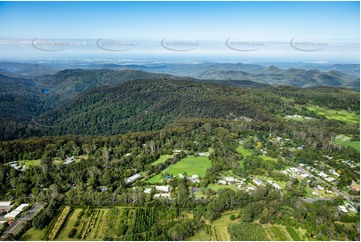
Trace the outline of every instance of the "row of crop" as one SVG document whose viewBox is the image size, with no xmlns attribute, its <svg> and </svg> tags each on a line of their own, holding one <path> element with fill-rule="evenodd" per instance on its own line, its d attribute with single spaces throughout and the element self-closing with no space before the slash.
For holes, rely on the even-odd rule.
<svg viewBox="0 0 361 242">
<path fill-rule="evenodd" d="M 99 216 L 98 215 L 100 211 L 99 209 L 93 209 L 83 232 L 81 235 L 81 239 L 83 240 L 87 238 L 87 237 L 91 231 L 95 226 L 97 222 Z"/>
<path fill-rule="evenodd" d="M 114 227 L 117 223 L 117 219 L 119 214 L 119 210 L 117 209 L 113 209 L 109 210 L 106 223 L 106 234 L 113 234 L 114 232 Z"/>
<path fill-rule="evenodd" d="M 237 224 L 233 224 L 228 227 L 228 230 L 232 240 L 235 241 L 262 241 L 269 240 L 265 233 L 264 229 L 261 224 L 247 223 L 241 223 Z"/>
<path fill-rule="evenodd" d="M 286 241 L 288 240 L 286 236 L 282 233 L 281 228 L 280 228 L 276 226 L 273 226 L 269 228 L 270 232 L 274 235 L 277 241 Z"/>
<path fill-rule="evenodd" d="M 293 228 L 290 226 L 286 226 L 286 229 L 288 233 L 289 233 L 293 240 L 297 241 L 301 241 L 301 239 L 298 232 Z"/>
<path fill-rule="evenodd" d="M 98 222 L 95 227 L 94 232 L 95 237 L 97 237 L 101 238 L 101 233 L 102 233 L 101 229 L 103 224 L 104 217 L 108 217 L 103 215 L 106 214 L 106 210 L 102 209 L 103 210 L 100 210 Z M 99 220 L 100 218 L 100 222 Z"/>
<path fill-rule="evenodd" d="M 152 208 L 138 208 L 136 209 L 136 213 L 133 230 L 133 233 L 139 233 L 144 232 L 149 230 L 154 223 L 155 221 L 155 211 L 154 207 Z"/>
<path fill-rule="evenodd" d="M 69 215 L 72 210 L 70 206 L 66 206 L 63 210 L 60 215 L 57 219 L 57 220 L 48 237 L 49 240 L 54 240 L 57 236 L 60 230 L 64 224 Z"/>
<path fill-rule="evenodd" d="M 56 217 L 55 215 L 50 222 L 46 227 L 46 229 L 44 235 L 44 239 L 47 240 L 48 240 L 49 236 L 51 233 L 58 219 L 61 215 L 64 209 L 65 209 L 65 205 L 63 205 L 58 209 L 59 211 L 60 212 L 56 213 Z M 50 211 L 55 214 L 54 210 L 49 209 L 48 211 Z"/>
</svg>

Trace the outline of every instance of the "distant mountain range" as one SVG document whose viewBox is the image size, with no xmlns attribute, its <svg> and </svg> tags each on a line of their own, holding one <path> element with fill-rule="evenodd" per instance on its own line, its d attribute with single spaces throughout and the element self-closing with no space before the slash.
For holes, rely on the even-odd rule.
<svg viewBox="0 0 361 242">
<path fill-rule="evenodd" d="M 262 84 L 271 85 L 286 85 L 298 87 L 312 87 L 319 86 L 342 87 L 354 90 L 360 90 L 360 70 L 359 65 L 353 64 L 339 64 L 327 65 L 284 63 L 279 64 L 282 68 L 275 65 L 266 66 L 254 64 L 230 63 L 210 63 L 188 64 L 166 63 L 157 64 L 127 65 L 100 63 L 75 64 L 75 66 L 88 70 L 118 70 L 127 71 L 126 73 L 122 73 L 123 77 L 118 78 L 126 80 L 137 79 L 142 76 L 146 75 L 143 73 L 135 74 L 132 70 L 164 74 L 168 74 L 189 79 L 193 78 L 203 81 L 215 82 L 233 85 L 237 85 L 241 82 L 245 83 L 250 82 L 258 83 L 261 88 Z M 48 75 L 53 75 L 59 71 L 64 69 L 64 65 L 56 64 L 31 64 L 3 62 L 0 65 L 0 73 L 12 77 L 35 77 L 43 79 Z M 89 74 L 89 84 L 82 84 L 82 87 L 78 87 L 79 92 L 88 85 L 93 86 L 92 82 L 98 82 L 93 75 Z M 64 91 L 75 85 L 70 78 L 68 83 L 63 88 Z M 56 77 L 65 73 L 61 72 L 54 76 L 50 76 L 50 82 L 56 82 Z M 296 66 L 306 67 L 304 69 L 300 68 Z M 287 66 L 292 68 L 284 68 Z M 150 74 L 146 74 L 148 78 Z"/>
</svg>

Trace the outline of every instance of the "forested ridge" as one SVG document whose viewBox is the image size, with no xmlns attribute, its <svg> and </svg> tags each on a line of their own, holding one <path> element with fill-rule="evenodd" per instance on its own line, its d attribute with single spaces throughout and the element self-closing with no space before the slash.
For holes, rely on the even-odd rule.
<svg viewBox="0 0 361 242">
<path fill-rule="evenodd" d="M 1 138 L 2 140 L 34 136 L 75 134 L 98 135 L 111 135 L 129 132 L 149 130 L 158 130 L 181 119 L 192 118 L 218 118 L 228 120 L 244 119 L 283 122 L 282 117 L 295 114 L 313 117 L 321 120 L 325 118 L 306 108 L 313 105 L 338 110 L 345 110 L 359 114 L 359 93 L 346 89 L 322 87 L 309 89 L 281 86 L 261 87 L 257 84 L 244 83 L 246 87 L 238 86 L 237 82 L 218 84 L 213 84 L 193 79 L 129 70 L 122 71 L 98 70 L 64 70 L 52 76 L 48 75 L 36 78 L 36 83 L 25 79 L 31 89 L 23 89 L 30 94 L 24 95 L 16 91 L 16 85 L 10 82 L 9 87 L 2 92 L 2 100 L 8 99 L 9 95 L 16 96 L 13 102 L 7 101 L 2 102 L 1 113 L 3 112 Z M 0 80 L 9 82 L 9 78 Z M 42 92 L 46 87 L 47 93 Z M 46 85 L 42 87 L 39 83 Z"/>
</svg>

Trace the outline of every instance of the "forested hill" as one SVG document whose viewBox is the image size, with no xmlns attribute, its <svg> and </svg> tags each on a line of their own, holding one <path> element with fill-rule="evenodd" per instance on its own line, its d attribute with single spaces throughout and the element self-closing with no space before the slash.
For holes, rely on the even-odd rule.
<svg viewBox="0 0 361 242">
<path fill-rule="evenodd" d="M 4 76 L 0 76 L 0 80 L 3 84 L 0 95 L 2 102 L 0 106 L 1 119 L 0 140 L 7 140 L 32 136 L 73 134 L 90 135 L 106 135 L 124 133 L 132 131 L 157 130 L 183 119 L 210 118 L 248 122 L 286 122 L 285 115 L 301 115 L 320 120 L 334 119 L 335 124 L 344 125 L 343 121 L 333 117 L 327 117 L 321 112 L 309 109 L 313 106 L 335 110 L 343 110 L 359 114 L 359 93 L 347 89 L 326 87 L 306 89 L 282 86 L 270 86 L 249 81 L 209 81 L 186 78 L 169 75 L 130 70 L 84 70 L 76 69 L 60 71 L 54 75 L 46 75 L 29 79 L 18 79 Z"/>
<path fill-rule="evenodd" d="M 53 111 L 48 112 L 36 118 L 37 126 L 43 125 L 52 128 L 42 129 L 42 132 L 49 134 L 114 134 L 132 131 L 151 130 L 159 129 L 178 120 L 188 118 L 207 118 L 228 119 L 247 118 L 258 121 L 275 120 L 269 112 L 250 99 L 255 94 L 250 90 L 214 84 L 159 79 L 151 81 L 132 81 L 114 86 L 102 86 L 80 94 L 75 100 Z"/>
</svg>

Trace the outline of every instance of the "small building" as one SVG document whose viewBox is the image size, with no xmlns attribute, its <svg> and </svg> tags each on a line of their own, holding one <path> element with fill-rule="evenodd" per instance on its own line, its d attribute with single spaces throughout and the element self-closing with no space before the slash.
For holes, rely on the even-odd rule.
<svg viewBox="0 0 361 242">
<path fill-rule="evenodd" d="M 324 187 L 323 187 L 319 185 L 317 185 L 316 188 L 317 190 L 321 191 L 325 190 Z"/>
<path fill-rule="evenodd" d="M 235 178 L 231 177 L 225 177 L 224 180 L 231 183 L 235 182 Z"/>
<path fill-rule="evenodd" d="M 338 205 L 338 209 L 342 212 L 346 214 L 348 213 L 348 212 L 345 206 Z"/>
<path fill-rule="evenodd" d="M 224 185 L 227 185 L 227 182 L 224 180 L 220 180 L 219 179 L 218 184 Z"/>
<path fill-rule="evenodd" d="M 356 213 L 358 211 L 350 204 L 346 204 L 347 209 L 349 209 L 351 211 Z"/>
<path fill-rule="evenodd" d="M 126 183 L 128 184 L 133 182 L 141 177 L 141 175 L 140 174 L 136 174 L 126 179 Z"/>
<path fill-rule="evenodd" d="M 205 152 L 199 152 L 199 156 L 203 156 L 208 157 L 209 155 L 209 153 Z"/>
<path fill-rule="evenodd" d="M 327 178 L 329 176 L 322 171 L 320 173 L 318 173 L 319 176 L 325 178 Z"/>
<path fill-rule="evenodd" d="M 310 176 L 306 173 L 302 173 L 301 175 L 300 173 L 300 177 L 303 179 L 304 179 Z"/>
<path fill-rule="evenodd" d="M 106 192 L 108 189 L 109 188 L 105 186 L 101 186 L 100 188 L 101 192 Z"/>
<path fill-rule="evenodd" d="M 183 174 L 179 174 L 179 176 L 182 180 L 184 177 L 184 175 Z"/>
<path fill-rule="evenodd" d="M 0 203 L 0 207 L 4 207 L 11 206 L 12 202 L 10 201 L 11 202 L 5 201 L 1 201 Z"/>
<path fill-rule="evenodd" d="M 75 157 L 74 156 L 70 156 L 72 157 L 67 158 L 65 162 L 63 164 L 67 165 L 73 163 L 75 161 Z"/>
<path fill-rule="evenodd" d="M 160 192 L 164 193 L 168 193 L 170 190 L 170 186 L 156 186 L 155 189 Z"/>
<path fill-rule="evenodd" d="M 320 194 L 315 191 L 314 191 L 311 193 L 315 196 L 320 196 Z"/>
<path fill-rule="evenodd" d="M 329 182 L 334 182 L 336 179 L 332 177 L 328 177 L 324 179 Z"/>
<path fill-rule="evenodd" d="M 145 188 L 144 191 L 144 193 L 150 194 L 152 189 L 153 188 Z"/>
<path fill-rule="evenodd" d="M 9 213 L 4 216 L 5 219 L 10 219 L 12 220 L 16 218 L 16 216 L 18 216 L 21 212 L 22 214 L 23 209 L 29 206 L 29 204 L 22 204 L 20 205 L 15 209 Z"/>
<path fill-rule="evenodd" d="M 268 180 L 268 183 L 272 185 L 272 186 L 278 190 L 282 190 L 282 188 L 276 183 L 270 180 Z"/>
<path fill-rule="evenodd" d="M 263 182 L 258 179 L 254 178 L 253 180 L 255 184 L 256 182 L 256 185 L 260 186 L 263 185 Z"/>
<path fill-rule="evenodd" d="M 199 177 L 198 175 L 192 175 L 192 176 L 187 178 L 193 183 L 199 183 L 200 182 Z"/>
</svg>

